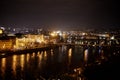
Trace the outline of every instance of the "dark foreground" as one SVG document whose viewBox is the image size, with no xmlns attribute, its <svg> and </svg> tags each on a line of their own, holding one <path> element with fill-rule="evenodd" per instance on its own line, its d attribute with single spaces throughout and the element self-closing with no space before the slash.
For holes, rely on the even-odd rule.
<svg viewBox="0 0 120 80">
<path fill-rule="evenodd" d="M 115 56 L 110 59 L 108 60 L 110 61 L 107 61 L 99 65 L 91 66 L 92 67 L 87 67 L 84 72 L 84 76 L 88 77 L 87 78 L 87 80 L 120 80 L 120 73 L 119 75 L 120 71 L 120 56 Z"/>
</svg>

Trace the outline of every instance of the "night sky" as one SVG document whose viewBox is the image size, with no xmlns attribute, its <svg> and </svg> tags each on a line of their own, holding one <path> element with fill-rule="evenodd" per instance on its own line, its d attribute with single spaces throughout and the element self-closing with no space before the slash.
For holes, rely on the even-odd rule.
<svg viewBox="0 0 120 80">
<path fill-rule="evenodd" d="M 71 29 L 92 28 L 101 28 L 103 27 L 107 29 L 107 28 L 114 27 L 120 27 L 120 14 L 119 10 L 120 10 L 120 3 L 114 0 L 4 0 L 0 2 L 0 26 L 9 27 L 34 27 L 38 28 L 45 27 L 43 28 L 61 29 Z"/>
</svg>

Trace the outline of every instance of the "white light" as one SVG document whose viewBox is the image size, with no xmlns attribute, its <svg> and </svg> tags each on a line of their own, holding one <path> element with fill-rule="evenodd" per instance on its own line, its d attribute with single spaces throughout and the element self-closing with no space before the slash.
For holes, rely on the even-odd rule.
<svg viewBox="0 0 120 80">
<path fill-rule="evenodd" d="M 115 39 L 113 35 L 111 38 L 112 40 Z"/>
<path fill-rule="evenodd" d="M 82 35 L 86 35 L 86 33 L 82 33 Z"/>
</svg>

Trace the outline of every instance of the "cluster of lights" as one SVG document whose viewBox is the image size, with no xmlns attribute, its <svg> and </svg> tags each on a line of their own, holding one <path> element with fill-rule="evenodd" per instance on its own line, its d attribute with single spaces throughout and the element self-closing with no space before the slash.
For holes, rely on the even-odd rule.
<svg viewBox="0 0 120 80">
<path fill-rule="evenodd" d="M 54 37 L 58 35 L 62 36 L 62 32 L 60 31 L 53 31 L 53 33 L 52 31 L 50 35 Z"/>
</svg>

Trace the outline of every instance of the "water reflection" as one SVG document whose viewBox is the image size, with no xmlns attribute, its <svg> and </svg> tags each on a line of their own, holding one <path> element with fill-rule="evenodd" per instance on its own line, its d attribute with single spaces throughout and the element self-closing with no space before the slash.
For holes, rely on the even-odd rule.
<svg viewBox="0 0 120 80">
<path fill-rule="evenodd" d="M 32 53 L 32 58 L 36 57 L 35 56 L 35 52 Z"/>
<path fill-rule="evenodd" d="M 53 56 L 53 49 L 51 49 L 51 56 Z"/>
<path fill-rule="evenodd" d="M 90 60 L 92 57 L 91 64 L 93 60 L 94 61 L 93 57 L 95 57 L 94 54 L 95 53 L 96 53 L 98 57 L 98 53 L 100 58 L 100 56 L 104 57 L 106 53 L 104 50 L 105 49 L 97 48 L 87 48 L 87 49 L 83 47 L 79 46 L 73 47 L 61 46 L 61 47 L 54 49 L 43 51 L 34 52 L 30 53 L 15 55 L 10 56 L 5 58 L 1 58 L 0 61 L 0 78 L 2 75 L 2 78 L 11 76 L 15 76 L 17 79 L 19 76 L 19 80 L 22 78 L 24 80 L 28 80 L 32 79 L 33 80 L 37 80 L 35 79 L 41 80 L 40 77 L 41 76 L 48 79 L 45 80 L 48 80 L 49 77 L 52 77 L 58 75 L 62 73 L 66 73 L 75 69 L 79 71 L 77 73 L 81 74 L 81 71 L 83 66 L 84 68 L 84 63 L 87 64 Z M 82 78 L 80 77 L 79 77 L 79 80 Z M 119 51 L 116 52 L 119 53 Z M 82 67 L 81 68 L 77 68 L 80 67 Z M 9 76 L 4 76 L 7 75 Z M 10 80 L 12 80 L 11 78 Z M 8 71 L 10 72 L 7 72 Z"/>
<path fill-rule="evenodd" d="M 88 59 L 88 49 L 85 49 L 84 53 L 84 57 L 85 65 L 87 63 Z"/>
<path fill-rule="evenodd" d="M 62 48 L 61 46 L 62 50 L 61 48 L 62 52 L 63 52 L 67 50 L 67 46 L 63 45 L 62 44 Z"/>
<path fill-rule="evenodd" d="M 6 58 L 2 58 L 1 61 L 1 69 L 2 73 L 0 73 L 0 74 L 4 75 L 5 74 L 6 64 Z"/>
<path fill-rule="evenodd" d="M 71 62 L 72 52 L 72 48 L 71 47 L 68 51 L 68 63 L 70 66 Z"/>
<path fill-rule="evenodd" d="M 45 50 L 44 52 L 44 56 L 46 59 L 47 56 L 47 52 Z"/>
<path fill-rule="evenodd" d="M 47 59 L 47 52 L 45 51 L 42 53 L 41 53 L 43 60 L 46 61 Z"/>
<path fill-rule="evenodd" d="M 99 51 L 99 55 L 101 59 L 104 59 L 104 51 L 100 46 Z"/>
<path fill-rule="evenodd" d="M 36 56 L 39 57 L 40 53 L 40 51 L 38 51 L 37 53 L 36 51 Z"/>
<path fill-rule="evenodd" d="M 20 62 L 21 70 L 23 70 L 25 61 L 25 55 L 23 54 L 21 55 L 20 56 Z"/>
<path fill-rule="evenodd" d="M 16 71 L 17 59 L 17 55 L 13 55 L 13 58 L 12 67 L 14 75 L 16 75 Z"/>
<path fill-rule="evenodd" d="M 41 56 L 43 53 L 43 51 L 41 51 Z"/>
<path fill-rule="evenodd" d="M 26 57 L 27 55 L 26 59 L 28 63 L 30 58 L 30 53 L 27 53 Z"/>
<path fill-rule="evenodd" d="M 42 53 L 41 55 L 39 51 L 38 53 L 38 66 L 40 69 L 42 57 Z"/>
</svg>

